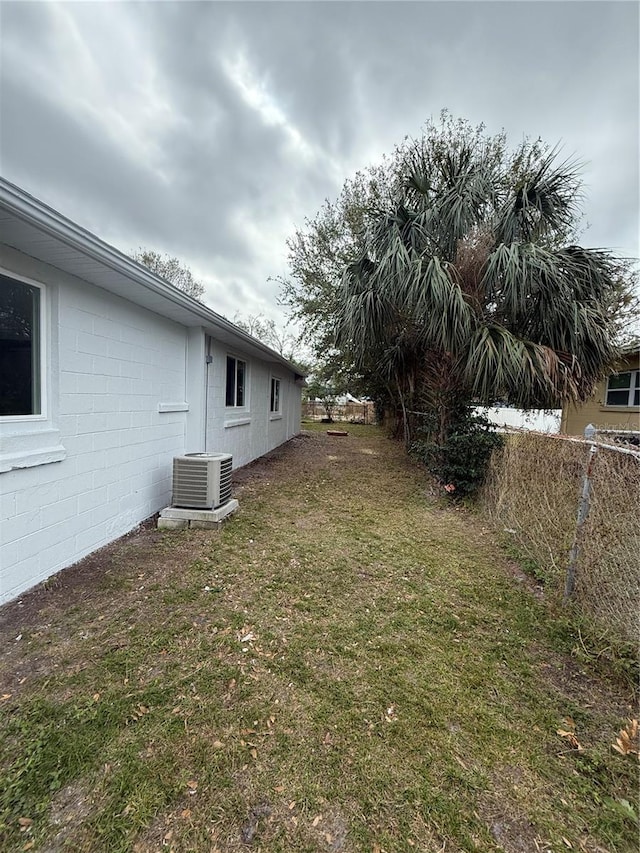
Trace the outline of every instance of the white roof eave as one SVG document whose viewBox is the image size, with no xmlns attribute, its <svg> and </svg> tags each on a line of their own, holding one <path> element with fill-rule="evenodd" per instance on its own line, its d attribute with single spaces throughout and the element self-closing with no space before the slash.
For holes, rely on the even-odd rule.
<svg viewBox="0 0 640 853">
<path fill-rule="evenodd" d="M 187 295 L 140 264 L 10 182 L 0 178 L 0 233 L 10 230 L 12 236 L 8 239 L 2 238 L 2 242 L 24 253 L 127 299 L 186 326 L 201 326 L 210 334 L 223 342 L 283 366 L 302 378 L 302 369 L 197 300 Z M 88 261 L 81 273 L 73 271 L 73 266 L 84 260 Z M 34 231 L 46 239 L 34 241 Z M 106 270 L 112 273 L 106 281 L 104 276 Z M 65 247 L 64 256 L 60 252 L 60 245 Z"/>
</svg>

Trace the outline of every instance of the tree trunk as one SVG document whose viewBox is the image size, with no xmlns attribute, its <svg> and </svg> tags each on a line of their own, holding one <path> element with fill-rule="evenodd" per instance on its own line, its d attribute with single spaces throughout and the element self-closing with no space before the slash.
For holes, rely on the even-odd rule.
<svg viewBox="0 0 640 853">
<path fill-rule="evenodd" d="M 399 398 L 402 410 L 405 449 L 408 451 L 410 446 L 410 435 L 409 426 L 407 418 L 407 412 L 404 397 L 400 383 L 398 379 L 396 379 L 397 383 Z"/>
</svg>

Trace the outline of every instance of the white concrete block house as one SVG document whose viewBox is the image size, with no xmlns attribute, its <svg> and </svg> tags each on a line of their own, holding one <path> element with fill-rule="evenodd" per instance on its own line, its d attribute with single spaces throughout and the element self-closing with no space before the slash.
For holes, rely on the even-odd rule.
<svg viewBox="0 0 640 853">
<path fill-rule="evenodd" d="M 189 452 L 220 451 L 233 454 L 233 467 L 243 466 L 299 433 L 302 377 L 297 367 L 220 316 L 17 187 L 0 179 L 0 603 L 8 600 L 130 530 L 170 502 L 172 457 Z"/>
</svg>

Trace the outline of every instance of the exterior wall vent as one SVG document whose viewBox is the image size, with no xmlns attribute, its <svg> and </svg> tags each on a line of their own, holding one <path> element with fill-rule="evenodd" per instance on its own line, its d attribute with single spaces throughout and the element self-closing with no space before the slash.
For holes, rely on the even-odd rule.
<svg viewBox="0 0 640 853">
<path fill-rule="evenodd" d="M 173 459 L 173 483 L 172 506 L 185 508 L 214 509 L 227 503 L 231 498 L 232 455 L 224 453 L 190 453 Z"/>
</svg>

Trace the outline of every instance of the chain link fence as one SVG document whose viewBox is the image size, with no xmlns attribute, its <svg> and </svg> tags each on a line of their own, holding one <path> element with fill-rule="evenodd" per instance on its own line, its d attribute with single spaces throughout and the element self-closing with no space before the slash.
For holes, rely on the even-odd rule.
<svg viewBox="0 0 640 853">
<path fill-rule="evenodd" d="M 526 433 L 511 434 L 502 450 L 494 455 L 481 496 L 482 506 L 495 526 L 503 529 L 516 545 L 532 562 L 545 583 L 547 594 L 558 599 L 568 590 L 579 609 L 621 640 L 637 644 L 640 633 L 640 454 L 631 447 L 619 448 L 605 442 L 587 442 L 555 436 Z M 583 511 L 583 525 L 576 527 L 579 508 Z M 584 494 L 589 500 L 584 513 Z M 590 456 L 589 477 L 585 480 Z M 594 443 L 598 452 L 590 453 Z M 566 576 L 573 568 L 574 576 Z"/>
</svg>

